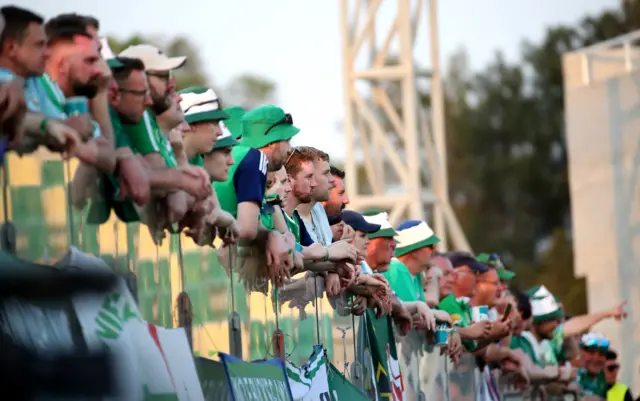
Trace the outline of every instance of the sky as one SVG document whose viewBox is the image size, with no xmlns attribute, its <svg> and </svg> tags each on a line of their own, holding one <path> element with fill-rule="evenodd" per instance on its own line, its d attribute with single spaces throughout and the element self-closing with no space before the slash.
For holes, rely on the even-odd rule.
<svg viewBox="0 0 640 401">
<path fill-rule="evenodd" d="M 156 0 L 112 0 L 101 2 L 74 0 L 55 1 L 47 0 L 22 0 L 16 4 L 38 12 L 47 18 L 63 12 L 75 12 L 93 15 L 101 21 L 102 34 L 123 38 L 136 33 L 174 37 L 179 35 L 189 37 L 200 50 L 206 73 L 214 84 L 224 85 L 236 76 L 247 72 L 264 76 L 277 84 L 277 104 L 291 114 L 301 133 L 294 139 L 294 143 L 320 147 L 336 159 L 344 158 L 344 136 L 339 132 L 344 110 L 343 76 L 340 17 L 340 0 L 182 0 L 178 1 Z M 472 68 L 479 69 L 491 61 L 498 49 L 511 61 L 518 60 L 522 41 L 527 40 L 535 42 L 541 40 L 547 25 L 575 23 L 588 14 L 594 14 L 618 4 L 617 0 L 439 0 L 438 5 L 438 26 L 441 63 L 445 69 L 447 58 L 464 47 L 468 52 Z M 429 67 L 429 41 L 425 17 L 415 52 L 418 63 Z M 387 34 L 382 32 L 395 16 L 395 0 L 384 0 L 378 15 L 378 23 L 381 28 L 380 41 Z"/>
</svg>

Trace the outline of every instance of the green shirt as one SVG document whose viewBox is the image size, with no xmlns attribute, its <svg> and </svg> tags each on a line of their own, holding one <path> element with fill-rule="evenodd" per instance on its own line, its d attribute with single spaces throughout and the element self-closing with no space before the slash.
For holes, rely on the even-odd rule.
<svg viewBox="0 0 640 401">
<path fill-rule="evenodd" d="M 252 148 L 240 145 L 235 145 L 231 152 L 235 163 L 229 168 L 228 179 L 224 182 L 214 182 L 213 185 L 219 200 L 222 209 L 232 214 L 234 218 L 237 218 L 237 198 L 234 178 L 237 168 L 250 150 Z"/>
<path fill-rule="evenodd" d="M 202 167 L 204 168 L 204 160 L 201 154 L 198 154 L 189 160 L 189 164 L 192 165 Z"/>
<path fill-rule="evenodd" d="M 139 216 L 133 202 L 129 199 L 121 200 L 119 192 L 119 179 L 110 174 L 102 173 L 100 176 L 100 190 L 102 197 L 92 199 L 88 208 L 87 217 L 88 224 L 104 224 L 109 218 L 112 208 L 115 212 L 119 219 L 125 222 L 132 222 L 139 221 Z M 124 129 L 120 119 L 116 111 L 111 107 L 109 107 L 110 118 L 113 129 L 115 148 L 129 147 L 135 153 L 128 136 Z"/>
<path fill-rule="evenodd" d="M 594 395 L 602 398 L 607 399 L 607 391 L 608 391 L 604 372 L 602 370 L 597 376 L 593 376 L 585 369 L 579 369 L 576 382 L 580 385 L 581 391 L 581 396 L 590 396 Z"/>
<path fill-rule="evenodd" d="M 105 174 L 105 197 L 109 200 L 109 204 L 113 209 L 120 220 L 127 223 L 132 222 L 138 222 L 140 218 L 136 208 L 132 200 L 128 199 L 120 199 L 119 179 L 109 174 Z M 129 137 L 118 115 L 114 109 L 110 107 L 110 116 L 114 134 L 115 148 L 129 147 L 133 153 L 137 153 L 131 142 Z"/>
<path fill-rule="evenodd" d="M 283 209 L 283 214 L 288 228 L 290 232 L 294 235 L 297 245 L 298 244 L 300 243 L 301 234 L 300 227 L 298 223 L 297 219 L 290 217 Z"/>
<path fill-rule="evenodd" d="M 559 365 L 557 357 L 558 351 L 563 345 L 564 341 L 564 327 L 561 323 L 555 329 L 550 340 L 545 339 L 541 341 L 538 341 L 534 334 L 528 331 L 525 331 L 521 334 L 522 340 L 528 342 L 532 351 L 536 358 L 532 360 L 542 367 L 552 365 L 556 366 Z"/>
<path fill-rule="evenodd" d="M 438 309 L 445 311 L 450 315 L 454 325 L 465 328 L 469 326 L 472 322 L 471 313 L 471 309 L 468 303 L 456 299 L 454 294 L 451 293 L 440 301 L 438 305 Z M 472 351 L 476 349 L 477 345 L 474 341 L 468 340 L 463 340 L 462 342 L 464 346 L 468 351 Z"/>
<path fill-rule="evenodd" d="M 128 124 L 123 126 L 129 137 L 134 148 L 140 154 L 145 155 L 156 152 L 162 156 L 166 163 L 167 167 L 173 168 L 177 166 L 177 161 L 170 143 L 160 129 L 155 118 L 148 108 L 144 113 L 142 121 L 136 124 Z"/>
<path fill-rule="evenodd" d="M 520 335 L 513 335 L 511 338 L 510 349 L 519 349 L 527 355 L 528 355 L 531 360 L 534 364 L 538 365 L 540 364 L 538 360 L 537 356 L 531 344 L 527 339 Z"/>
<path fill-rule="evenodd" d="M 393 258 L 390 263 L 388 270 L 381 274 L 386 278 L 396 295 L 404 302 L 425 301 L 424 292 L 422 285 L 422 275 L 418 274 L 414 276 L 408 269 L 405 264 L 396 258 Z"/>
</svg>

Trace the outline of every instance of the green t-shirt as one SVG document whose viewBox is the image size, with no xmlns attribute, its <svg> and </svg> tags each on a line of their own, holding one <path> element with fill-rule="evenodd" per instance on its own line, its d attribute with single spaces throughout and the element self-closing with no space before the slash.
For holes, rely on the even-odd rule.
<svg viewBox="0 0 640 401">
<path fill-rule="evenodd" d="M 301 239 L 301 234 L 300 227 L 296 218 L 290 217 L 283 209 L 283 214 L 288 228 L 289 230 L 294 236 L 297 244 L 299 244 Z"/>
<path fill-rule="evenodd" d="M 192 165 L 202 167 L 204 168 L 204 160 L 201 154 L 198 154 L 189 160 L 189 164 Z"/>
<path fill-rule="evenodd" d="M 602 370 L 597 376 L 593 376 L 588 373 L 586 369 L 579 369 L 576 382 L 580 385 L 581 391 L 581 396 L 591 396 L 595 395 L 605 399 L 607 398 L 607 393 L 608 389 L 604 372 Z"/>
<path fill-rule="evenodd" d="M 393 258 L 390 263 L 388 270 L 382 274 L 387 280 L 390 286 L 399 298 L 404 302 L 425 301 L 424 292 L 422 285 L 422 275 L 418 274 L 414 276 L 408 269 L 405 264 L 396 258 Z"/>
<path fill-rule="evenodd" d="M 102 173 L 100 181 L 103 197 L 100 199 L 94 199 L 88 209 L 87 222 L 91 224 L 104 224 L 108 219 L 112 207 L 119 219 L 124 222 L 135 222 L 140 220 L 138 213 L 134 204 L 130 199 L 121 200 L 119 192 L 119 179 L 110 174 Z M 113 129 L 115 147 L 118 148 L 126 147 L 131 148 L 133 153 L 137 153 L 133 147 L 117 113 L 113 108 L 109 107 L 110 118 Z"/>
<path fill-rule="evenodd" d="M 454 325 L 465 328 L 469 326 L 472 321 L 471 312 L 471 308 L 468 303 L 457 299 L 453 293 L 451 293 L 440 301 L 438 305 L 438 309 L 445 311 L 450 315 Z M 463 345 L 468 351 L 472 351 L 476 349 L 477 345 L 474 341 L 468 340 L 462 340 Z"/>
<path fill-rule="evenodd" d="M 527 355 L 528 355 L 531 360 L 534 364 L 539 365 L 539 362 L 536 354 L 531 344 L 527 339 L 520 335 L 513 335 L 511 338 L 510 349 L 519 349 Z"/>
<path fill-rule="evenodd" d="M 523 332 L 521 335 L 523 341 L 527 341 L 529 344 L 531 349 L 535 356 L 532 360 L 542 367 L 552 365 L 556 366 L 559 365 L 557 355 L 564 342 L 564 327 L 561 323 L 555 329 L 550 340 L 545 339 L 541 341 L 538 341 L 534 334 L 528 331 Z"/>
<path fill-rule="evenodd" d="M 163 134 L 158 125 L 155 117 L 148 108 L 144 113 L 142 121 L 137 124 L 128 124 L 123 126 L 128 135 L 134 148 L 141 154 L 145 155 L 156 152 L 160 153 L 166 163 L 167 167 L 173 168 L 177 166 L 177 161 L 169 140 Z"/>
<path fill-rule="evenodd" d="M 214 182 L 213 185 L 219 200 L 222 209 L 232 214 L 233 218 L 237 218 L 237 198 L 234 177 L 238 167 L 246 156 L 247 154 L 252 148 L 240 145 L 235 145 L 231 152 L 235 163 L 231 166 L 228 173 L 228 179 L 224 182 Z"/>
</svg>

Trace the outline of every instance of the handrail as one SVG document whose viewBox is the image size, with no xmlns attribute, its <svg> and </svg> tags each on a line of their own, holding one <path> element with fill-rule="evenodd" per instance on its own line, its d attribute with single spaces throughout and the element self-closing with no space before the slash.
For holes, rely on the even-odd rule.
<svg viewBox="0 0 640 401">
<path fill-rule="evenodd" d="M 637 63 L 635 62 L 638 57 L 632 56 L 632 50 L 636 41 L 640 41 L 640 29 L 632 32 L 573 51 L 568 53 L 578 54 L 581 55 L 581 62 L 583 82 L 584 85 L 590 85 L 592 81 L 592 63 L 597 60 L 608 62 L 623 62 L 626 73 L 634 70 Z M 624 53 L 619 56 L 610 54 L 610 51 L 621 46 Z"/>
</svg>

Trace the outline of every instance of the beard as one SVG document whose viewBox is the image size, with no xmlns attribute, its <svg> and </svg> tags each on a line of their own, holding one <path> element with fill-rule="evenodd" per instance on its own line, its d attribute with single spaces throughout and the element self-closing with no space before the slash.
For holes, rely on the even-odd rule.
<svg viewBox="0 0 640 401">
<path fill-rule="evenodd" d="M 295 188 L 295 185 L 293 189 L 292 187 L 292 193 L 291 191 L 290 196 L 292 195 L 297 199 L 299 203 L 304 204 L 312 203 L 311 202 L 311 193 L 309 192 L 303 193 Z"/>
<path fill-rule="evenodd" d="M 327 214 L 334 215 L 339 215 L 345 208 L 345 204 L 341 202 L 335 202 L 327 201 L 324 206 L 326 211 L 327 211 Z"/>
<path fill-rule="evenodd" d="M 99 89 L 97 84 L 91 82 L 83 83 L 77 81 L 72 83 L 72 89 L 75 96 L 82 96 L 90 99 L 94 98 L 97 94 Z"/>
<path fill-rule="evenodd" d="M 151 96 L 152 102 L 151 108 L 156 116 L 162 114 L 168 110 L 172 105 L 172 98 L 169 94 L 159 95 L 152 92 Z"/>
</svg>

